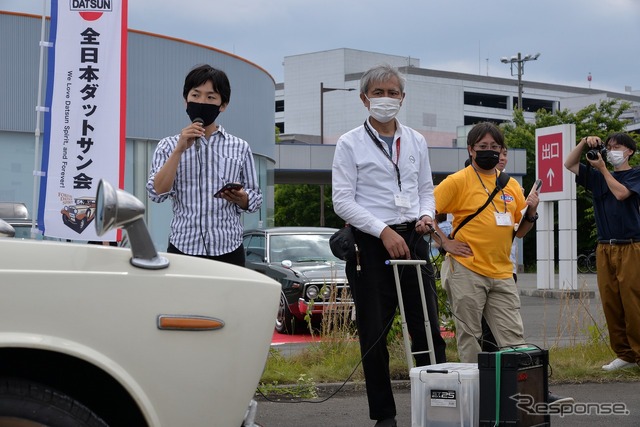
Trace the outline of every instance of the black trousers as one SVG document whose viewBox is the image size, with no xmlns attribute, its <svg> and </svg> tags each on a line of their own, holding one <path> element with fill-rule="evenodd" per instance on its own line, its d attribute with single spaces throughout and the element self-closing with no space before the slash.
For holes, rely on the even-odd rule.
<svg viewBox="0 0 640 427">
<path fill-rule="evenodd" d="M 167 252 L 170 253 L 179 254 L 198 257 L 213 260 L 215 260 L 244 267 L 245 265 L 245 253 L 243 244 L 233 251 L 229 253 L 216 256 L 198 255 L 194 255 L 186 254 L 177 249 L 173 244 L 169 242 Z"/>
<path fill-rule="evenodd" d="M 359 337 L 369 406 L 370 418 L 376 420 L 395 417 L 396 411 L 389 370 L 389 356 L 386 339 L 398 305 L 398 300 L 393 268 L 385 263 L 390 257 L 380 239 L 354 229 L 356 243 L 360 249 L 360 258 L 361 272 L 356 272 L 356 261 L 347 261 L 346 271 L 356 310 L 356 321 Z M 399 266 L 400 279 L 408 330 L 411 338 L 413 352 L 428 350 L 428 343 L 425 331 L 424 319 L 415 266 Z M 432 265 L 429 263 L 421 270 L 437 364 L 444 363 L 446 359 L 445 352 L 446 344 L 440 333 L 437 298 Z M 428 259 L 428 247 L 424 238 L 411 230 L 401 233 L 412 252 L 412 259 Z M 415 355 L 416 367 L 430 364 L 428 354 Z"/>
</svg>

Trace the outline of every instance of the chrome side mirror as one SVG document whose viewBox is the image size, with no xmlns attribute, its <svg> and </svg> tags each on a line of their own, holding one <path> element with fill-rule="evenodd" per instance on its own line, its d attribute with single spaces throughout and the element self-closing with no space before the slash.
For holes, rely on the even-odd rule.
<svg viewBox="0 0 640 427">
<path fill-rule="evenodd" d="M 15 235 L 15 229 L 9 224 L 5 221 L 1 219 L 0 220 L 0 237 L 14 237 Z"/>
<path fill-rule="evenodd" d="M 100 236 L 113 229 L 122 228 L 127 232 L 132 252 L 131 264 L 137 267 L 149 269 L 161 269 L 170 266 L 167 258 L 158 255 L 143 219 L 145 209 L 143 203 L 134 196 L 122 190 L 115 188 L 106 181 L 100 180 L 97 190 L 96 199 L 96 232 Z"/>
</svg>

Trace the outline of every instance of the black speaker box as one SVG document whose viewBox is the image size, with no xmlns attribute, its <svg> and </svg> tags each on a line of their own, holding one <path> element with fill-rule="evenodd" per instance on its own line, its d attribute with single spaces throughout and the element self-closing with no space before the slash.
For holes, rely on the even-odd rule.
<svg viewBox="0 0 640 427">
<path fill-rule="evenodd" d="M 498 353 L 480 352 L 478 358 L 480 396 L 479 421 L 481 427 L 494 427 L 499 420 L 499 426 L 519 427 L 550 426 L 550 418 L 547 411 L 538 411 L 532 408 L 537 404 L 547 403 L 548 387 L 548 350 L 527 347 L 522 349 L 508 349 Z M 496 387 L 497 371 L 499 371 L 499 388 Z M 500 411 L 496 417 L 496 410 Z"/>
</svg>

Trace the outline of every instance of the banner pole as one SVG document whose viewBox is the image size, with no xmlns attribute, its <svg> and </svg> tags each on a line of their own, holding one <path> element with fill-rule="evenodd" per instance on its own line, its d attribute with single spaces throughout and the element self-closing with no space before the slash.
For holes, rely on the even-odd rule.
<svg viewBox="0 0 640 427">
<path fill-rule="evenodd" d="M 42 175 L 39 165 L 38 157 L 40 149 L 40 142 L 41 132 L 40 127 L 43 110 L 42 101 L 42 92 L 44 68 L 44 51 L 47 46 L 45 39 L 47 0 L 42 0 L 43 6 L 41 26 L 39 69 L 38 87 L 36 109 L 36 125 L 34 133 L 35 142 L 34 157 L 33 182 L 32 217 L 31 238 L 35 239 L 36 235 L 40 233 L 36 226 L 36 221 L 38 209 L 37 205 L 39 181 Z"/>
</svg>

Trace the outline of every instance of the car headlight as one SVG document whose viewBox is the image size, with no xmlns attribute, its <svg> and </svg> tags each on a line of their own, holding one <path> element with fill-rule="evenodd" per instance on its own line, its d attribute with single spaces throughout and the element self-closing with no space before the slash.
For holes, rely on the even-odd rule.
<svg viewBox="0 0 640 427">
<path fill-rule="evenodd" d="M 318 296 L 319 290 L 317 286 L 315 285 L 309 285 L 306 290 L 306 294 L 307 298 L 311 299 L 311 300 L 316 298 Z"/>
<path fill-rule="evenodd" d="M 331 294 L 331 287 L 326 285 L 322 287 L 321 292 L 323 299 L 327 300 L 330 298 Z"/>
</svg>

